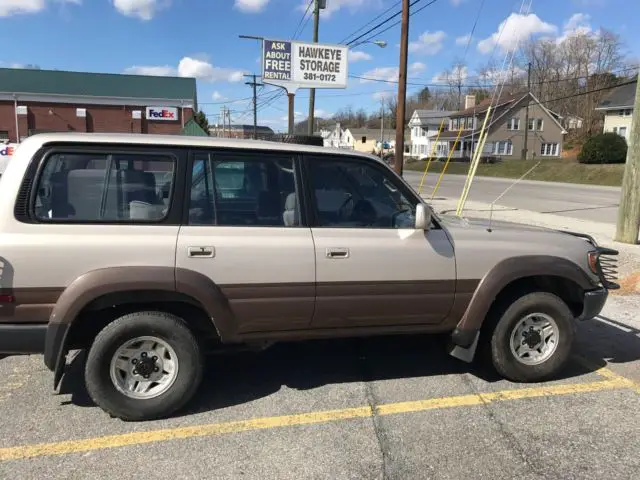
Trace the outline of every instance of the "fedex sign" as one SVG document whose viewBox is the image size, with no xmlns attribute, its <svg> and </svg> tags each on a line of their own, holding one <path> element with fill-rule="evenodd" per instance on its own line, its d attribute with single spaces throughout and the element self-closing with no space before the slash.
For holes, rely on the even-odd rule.
<svg viewBox="0 0 640 480">
<path fill-rule="evenodd" d="M 0 145 L 0 157 L 6 158 L 9 157 L 13 156 L 13 155 L 15 151 L 15 145 L 11 144 L 6 144 L 8 145 Z"/>
<path fill-rule="evenodd" d="M 4 144 L 0 143 L 0 175 L 3 174 L 11 158 L 15 153 L 16 147 L 17 149 L 17 144 Z"/>
<path fill-rule="evenodd" d="M 146 107 L 146 119 L 154 121 L 178 121 L 178 109 L 174 107 Z"/>
</svg>

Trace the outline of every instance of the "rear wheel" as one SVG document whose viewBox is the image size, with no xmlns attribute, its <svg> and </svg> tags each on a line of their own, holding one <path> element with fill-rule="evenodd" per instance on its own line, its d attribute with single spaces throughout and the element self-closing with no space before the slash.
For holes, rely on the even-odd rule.
<svg viewBox="0 0 640 480">
<path fill-rule="evenodd" d="M 98 335 L 89 351 L 85 369 L 85 380 L 88 393 L 96 404 L 113 416 L 126 420 L 149 420 L 168 416 L 186 404 L 193 396 L 198 387 L 202 377 L 203 364 L 202 357 L 197 341 L 183 320 L 171 314 L 147 311 L 129 314 L 119 318 L 105 327 Z"/>
<path fill-rule="evenodd" d="M 546 292 L 533 292 L 525 295 L 515 300 L 501 315 L 491 336 L 490 349 L 492 362 L 497 371 L 504 377 L 513 381 L 524 382 L 540 381 L 555 376 L 563 367 L 567 361 L 573 345 L 575 330 L 573 314 L 566 304 L 557 296 Z"/>
</svg>

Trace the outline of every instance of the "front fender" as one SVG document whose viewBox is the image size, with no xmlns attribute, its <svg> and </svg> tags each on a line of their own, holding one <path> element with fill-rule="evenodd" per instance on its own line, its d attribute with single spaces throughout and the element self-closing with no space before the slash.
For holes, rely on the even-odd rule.
<svg viewBox="0 0 640 480">
<path fill-rule="evenodd" d="M 472 344 L 486 317 L 497 295 L 512 282 L 523 278 L 539 276 L 555 276 L 570 280 L 578 285 L 584 290 L 596 288 L 597 284 L 575 263 L 565 258 L 548 255 L 531 255 L 507 258 L 496 264 L 482 279 L 478 285 L 465 311 L 452 334 L 452 341 L 456 345 L 466 348 Z"/>
</svg>

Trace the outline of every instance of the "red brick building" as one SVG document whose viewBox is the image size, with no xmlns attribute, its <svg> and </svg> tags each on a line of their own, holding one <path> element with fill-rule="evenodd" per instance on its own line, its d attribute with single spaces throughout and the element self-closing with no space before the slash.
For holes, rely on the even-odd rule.
<svg viewBox="0 0 640 480">
<path fill-rule="evenodd" d="M 0 69 L 0 142 L 18 143 L 29 135 L 42 132 L 64 132 L 68 131 L 87 132 L 179 134 L 197 109 L 196 81 L 192 78 L 107 74 L 27 69 Z"/>
</svg>

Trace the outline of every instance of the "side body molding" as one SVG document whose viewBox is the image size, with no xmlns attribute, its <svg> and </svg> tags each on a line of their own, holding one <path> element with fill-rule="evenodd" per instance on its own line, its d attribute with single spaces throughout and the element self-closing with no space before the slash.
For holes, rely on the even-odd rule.
<svg viewBox="0 0 640 480">
<path fill-rule="evenodd" d="M 84 307 L 99 297 L 120 292 L 147 291 L 164 291 L 168 293 L 176 293 L 185 295 L 202 307 L 212 321 L 223 341 L 232 342 L 236 337 L 235 323 L 226 299 L 212 280 L 202 274 L 186 269 L 176 269 L 172 267 L 160 267 L 133 266 L 129 267 L 115 267 L 99 269 L 88 272 L 75 279 L 61 294 L 50 316 L 45 342 L 44 360 L 47 367 L 55 373 L 54 384 L 57 385 L 62 375 L 66 359 L 68 333 L 71 326 Z"/>
<path fill-rule="evenodd" d="M 489 311 L 497 295 L 508 285 L 512 282 L 522 278 L 538 276 L 553 276 L 571 280 L 584 290 L 596 288 L 597 284 L 577 265 L 571 261 L 561 257 L 542 255 L 525 256 L 508 258 L 495 265 L 482 279 L 478 285 L 465 312 L 456 327 L 452 335 L 453 344 L 466 348 L 472 344 Z"/>
</svg>

